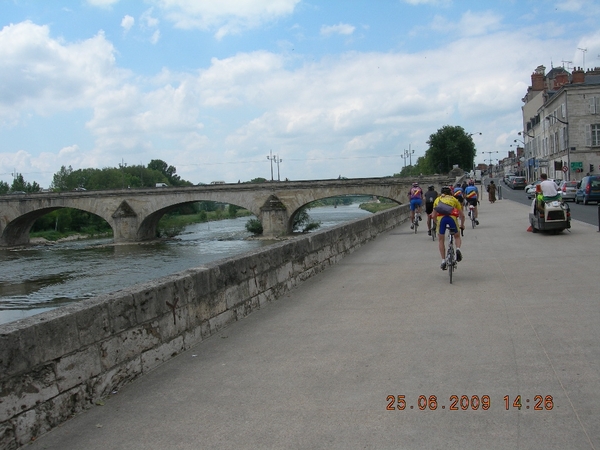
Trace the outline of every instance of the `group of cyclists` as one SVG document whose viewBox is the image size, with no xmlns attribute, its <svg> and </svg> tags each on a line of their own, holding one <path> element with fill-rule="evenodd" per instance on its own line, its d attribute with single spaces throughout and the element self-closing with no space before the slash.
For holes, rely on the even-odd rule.
<svg viewBox="0 0 600 450">
<path fill-rule="evenodd" d="M 461 234 L 458 229 L 464 230 L 465 217 L 464 208 L 472 204 L 475 224 L 479 226 L 478 215 L 479 191 L 472 179 L 467 182 L 459 183 L 454 186 L 445 186 L 441 188 L 441 192 L 439 195 L 432 184 L 424 194 L 418 182 L 413 183 L 408 195 L 410 201 L 411 221 L 411 230 L 414 226 L 415 213 L 418 220 L 421 220 L 421 207 L 424 201 L 427 218 L 428 235 L 432 234 L 432 226 L 437 228 L 439 249 L 442 260 L 441 269 L 446 270 L 445 232 L 447 228 L 454 237 L 456 244 L 456 259 L 459 263 L 462 259 L 461 244 Z"/>
</svg>

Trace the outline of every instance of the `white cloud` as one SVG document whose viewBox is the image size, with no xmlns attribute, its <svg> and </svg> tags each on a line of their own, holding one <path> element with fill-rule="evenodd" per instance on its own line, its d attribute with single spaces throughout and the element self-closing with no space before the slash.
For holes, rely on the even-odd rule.
<svg viewBox="0 0 600 450">
<path fill-rule="evenodd" d="M 153 8 L 150 8 L 142 13 L 141 18 L 140 16 L 140 21 L 143 26 L 150 28 L 154 28 L 158 26 L 159 22 L 159 20 L 152 16 L 153 12 Z"/>
<path fill-rule="evenodd" d="M 460 22 L 453 22 L 442 16 L 436 14 L 430 26 L 435 31 L 445 33 L 450 33 L 458 35 L 469 36 L 485 35 L 498 30 L 502 27 L 502 17 L 495 13 L 491 12 L 475 13 L 468 11 L 462 15 Z"/>
<path fill-rule="evenodd" d="M 123 31 L 127 32 L 132 28 L 135 23 L 135 19 L 131 16 L 127 15 L 125 15 L 122 20 L 121 23 L 121 27 L 125 30 Z"/>
<path fill-rule="evenodd" d="M 88 107 L 100 93 L 109 90 L 120 83 L 124 75 L 124 71 L 118 70 L 115 65 L 114 48 L 106 39 L 102 32 L 89 39 L 68 45 L 50 37 L 48 27 L 36 25 L 27 21 L 22 23 L 5 26 L 0 32 L 0 77 L 3 81 L 0 85 L 0 125 L 14 124 L 25 113 L 32 112 L 44 116 L 60 111 L 66 111 L 82 107 Z"/>
<path fill-rule="evenodd" d="M 340 24 L 329 26 L 323 25 L 320 31 L 321 35 L 328 36 L 332 34 L 349 35 L 355 31 L 355 27 L 351 25 L 347 24 L 339 23 Z"/>
<path fill-rule="evenodd" d="M 245 30 L 255 28 L 261 25 L 291 14 L 300 0 L 230 0 L 208 1 L 186 0 L 153 0 L 153 2 L 164 10 L 167 19 L 175 24 L 177 28 L 190 29 L 195 28 L 208 31 L 214 31 L 216 38 L 220 39 L 229 34 L 237 34 Z"/>
<path fill-rule="evenodd" d="M 151 43 L 154 44 L 158 43 L 158 42 L 160 38 L 160 30 L 155 30 L 152 35 L 152 36 L 150 40 Z"/>
</svg>

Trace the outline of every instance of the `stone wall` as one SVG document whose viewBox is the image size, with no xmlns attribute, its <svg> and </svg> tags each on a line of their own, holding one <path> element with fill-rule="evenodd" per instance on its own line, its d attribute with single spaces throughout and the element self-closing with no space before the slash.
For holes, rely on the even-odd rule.
<svg viewBox="0 0 600 450">
<path fill-rule="evenodd" d="M 235 321 L 243 318 L 266 303 L 281 297 L 301 282 L 320 272 L 381 233 L 394 227 L 409 217 L 408 205 L 403 205 L 353 222 L 292 239 L 252 252 L 101 296 L 0 326 L 0 449 L 14 449 L 45 433 L 79 412 L 92 406 L 137 377 L 151 370 Z"/>
</svg>

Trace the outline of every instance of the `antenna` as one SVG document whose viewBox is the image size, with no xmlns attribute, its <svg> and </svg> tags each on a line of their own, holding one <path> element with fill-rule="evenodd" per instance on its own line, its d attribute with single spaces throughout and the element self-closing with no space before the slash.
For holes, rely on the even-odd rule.
<svg viewBox="0 0 600 450">
<path fill-rule="evenodd" d="M 578 50 L 582 51 L 583 57 L 583 62 L 582 64 L 584 72 L 585 70 L 585 53 L 587 52 L 587 48 L 578 48 Z"/>
<path fill-rule="evenodd" d="M 566 70 L 569 71 L 571 70 L 570 65 L 574 64 L 571 62 L 573 61 L 569 61 L 563 60 L 562 61 L 563 68 L 565 68 L 565 64 L 567 65 Z"/>
</svg>

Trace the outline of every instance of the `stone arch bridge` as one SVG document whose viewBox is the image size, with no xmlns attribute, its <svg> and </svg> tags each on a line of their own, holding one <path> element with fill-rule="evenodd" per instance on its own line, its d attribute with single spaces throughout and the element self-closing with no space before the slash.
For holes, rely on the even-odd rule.
<svg viewBox="0 0 600 450">
<path fill-rule="evenodd" d="M 49 192 L 0 196 L 0 247 L 21 245 L 29 243 L 29 232 L 36 219 L 54 210 L 67 207 L 86 211 L 104 218 L 112 228 L 115 242 L 133 242 L 155 239 L 158 221 L 164 214 L 188 202 L 213 201 L 237 205 L 251 211 L 262 223 L 265 236 L 279 236 L 291 233 L 292 219 L 299 208 L 313 201 L 330 197 L 348 195 L 372 195 L 388 198 L 399 203 L 406 203 L 408 191 L 413 179 L 387 178 L 347 179 L 207 185 L 188 187 L 173 187 L 71 192 Z M 441 185 L 451 183 L 454 179 L 446 177 L 419 177 L 419 183 L 426 190 L 428 184 L 434 184 L 438 190 Z"/>
</svg>

